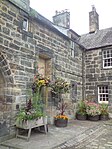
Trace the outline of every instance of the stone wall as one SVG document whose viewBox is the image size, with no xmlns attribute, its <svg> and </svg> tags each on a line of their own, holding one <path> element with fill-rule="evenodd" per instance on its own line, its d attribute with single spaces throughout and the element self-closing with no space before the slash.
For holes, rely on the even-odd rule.
<svg viewBox="0 0 112 149">
<path fill-rule="evenodd" d="M 82 98 L 82 51 L 79 45 L 76 44 L 76 54 L 74 59 L 70 55 L 70 51 L 69 38 L 55 31 L 51 30 L 51 28 L 45 24 L 39 22 L 38 18 L 33 17 L 26 12 L 22 10 L 18 7 L 9 2 L 5 0 L 1 2 L 0 9 L 0 16 L 1 14 L 0 23 L 0 69 L 3 76 L 2 78 L 5 80 L 4 87 L 5 85 L 4 92 L 5 90 L 4 96 L 6 104 L 10 103 L 11 109 L 9 110 L 12 114 L 7 117 L 9 118 L 1 116 L 1 120 L 5 123 L 9 134 L 13 133 L 13 132 L 10 126 L 14 126 L 14 120 L 13 116 L 15 115 L 16 110 L 26 103 L 27 98 L 26 97 L 27 93 L 27 89 L 31 86 L 35 72 L 35 63 L 38 64 L 38 59 L 40 55 L 48 58 L 52 61 L 47 66 L 52 68 L 51 70 L 50 76 L 53 80 L 56 77 L 61 77 L 65 79 L 69 82 L 74 81 L 77 85 L 77 93 L 75 97 L 74 96 L 75 100 L 70 98 L 70 93 L 65 96 L 66 100 L 71 103 Z M 28 31 L 22 30 L 22 22 L 26 17 L 29 21 L 29 26 Z M 73 112 L 74 109 L 72 107 L 72 114 L 69 110 L 70 115 L 74 117 Z M 1 115 L 3 115 L 5 111 L 0 111 Z M 8 119 L 10 119 L 10 123 L 9 125 Z"/>
<path fill-rule="evenodd" d="M 103 68 L 102 51 L 104 49 L 99 48 L 99 49 L 86 51 L 85 66 L 86 64 L 86 91 L 85 89 L 86 97 L 87 99 L 91 99 L 90 98 L 96 101 L 97 103 L 98 101 L 98 86 L 101 85 L 108 85 L 109 87 L 109 102 L 111 106 L 112 104 L 112 77 L 111 78 L 112 69 L 105 69 Z"/>
</svg>

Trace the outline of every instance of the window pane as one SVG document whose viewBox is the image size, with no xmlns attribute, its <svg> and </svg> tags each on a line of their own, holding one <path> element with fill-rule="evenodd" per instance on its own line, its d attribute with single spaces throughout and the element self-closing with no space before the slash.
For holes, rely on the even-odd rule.
<svg viewBox="0 0 112 149">
<path fill-rule="evenodd" d="M 99 87 L 99 93 L 101 93 L 101 87 Z"/>
<path fill-rule="evenodd" d="M 106 51 L 103 51 L 103 57 L 106 58 Z"/>
<path fill-rule="evenodd" d="M 29 20 L 25 19 L 23 21 L 23 30 L 26 30 L 27 32 L 28 25 L 28 21 Z"/>
<path fill-rule="evenodd" d="M 106 93 L 108 93 L 108 86 L 106 86 Z"/>
<path fill-rule="evenodd" d="M 102 93 L 104 93 L 104 87 L 102 87 Z"/>
</svg>

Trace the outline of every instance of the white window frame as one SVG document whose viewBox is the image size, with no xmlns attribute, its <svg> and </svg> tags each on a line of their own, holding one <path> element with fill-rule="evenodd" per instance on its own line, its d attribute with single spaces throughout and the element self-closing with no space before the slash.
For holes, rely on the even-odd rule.
<svg viewBox="0 0 112 149">
<path fill-rule="evenodd" d="M 28 31 L 28 20 L 29 19 L 25 18 L 23 20 L 23 27 L 22 25 L 23 29 L 23 30 Z M 26 21 L 26 27 L 24 29 L 24 24 Z"/>
<path fill-rule="evenodd" d="M 70 48 L 74 49 L 75 45 L 76 44 L 72 41 L 70 41 Z"/>
<path fill-rule="evenodd" d="M 75 58 L 75 53 L 74 49 L 71 49 L 71 57 L 74 58 Z"/>
<path fill-rule="evenodd" d="M 98 86 L 98 103 L 104 103 L 108 104 L 109 102 L 109 90 L 108 86 L 104 85 L 106 86 Z M 106 99 L 107 97 L 108 99 L 107 101 Z M 105 100 L 104 102 L 103 99 L 105 99 Z M 102 98 L 102 101 L 101 99 Z"/>
<path fill-rule="evenodd" d="M 103 50 L 103 55 L 102 53 L 103 59 L 103 68 L 112 68 L 112 49 L 106 49 L 108 50 Z"/>
<path fill-rule="evenodd" d="M 75 43 L 72 41 L 70 41 L 70 45 L 71 55 L 72 58 L 75 58 Z"/>
</svg>

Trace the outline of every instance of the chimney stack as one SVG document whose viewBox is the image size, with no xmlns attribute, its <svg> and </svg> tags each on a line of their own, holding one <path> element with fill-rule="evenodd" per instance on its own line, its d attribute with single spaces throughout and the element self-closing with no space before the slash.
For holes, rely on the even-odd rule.
<svg viewBox="0 0 112 149">
<path fill-rule="evenodd" d="M 30 0 L 8 0 L 10 1 L 19 7 L 27 12 L 30 11 Z"/>
<path fill-rule="evenodd" d="M 63 9 L 60 13 L 60 11 L 56 11 L 55 16 L 53 16 L 53 22 L 55 25 L 60 26 L 66 28 L 70 28 L 70 12 L 66 11 L 68 10 L 66 8 L 64 11 Z"/>
<path fill-rule="evenodd" d="M 93 33 L 97 30 L 99 30 L 99 16 L 97 12 L 96 13 L 96 9 L 94 5 L 92 5 L 92 10 L 93 11 L 89 12 L 89 32 L 92 33 Z"/>
</svg>

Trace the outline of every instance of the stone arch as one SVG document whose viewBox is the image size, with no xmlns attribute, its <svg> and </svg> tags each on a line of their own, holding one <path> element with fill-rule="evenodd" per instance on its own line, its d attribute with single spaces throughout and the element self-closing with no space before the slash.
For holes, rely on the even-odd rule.
<svg viewBox="0 0 112 149">
<path fill-rule="evenodd" d="M 11 71 L 9 64 L 7 60 L 7 56 L 1 52 L 0 55 L 0 102 L 4 108 L 0 108 L 1 110 L 5 111 L 6 109 L 7 108 L 3 106 L 3 104 L 7 104 L 7 102 L 11 102 L 12 100 L 11 93 L 9 93 L 9 87 L 10 89 L 13 88 L 14 81 L 12 76 Z"/>
<path fill-rule="evenodd" d="M 7 56 L 3 53 L 1 51 L 0 56 L 0 137 L 6 135 L 8 135 L 10 132 L 10 128 L 7 126 L 11 125 L 9 124 L 11 116 L 12 110 L 12 104 L 13 94 L 11 92 L 11 88 L 13 88 L 14 81 L 12 75 L 9 63 L 8 64 Z"/>
<path fill-rule="evenodd" d="M 9 64 L 7 60 L 7 56 L 1 52 L 0 55 L 0 69 L 2 74 L 4 78 L 5 84 L 13 84 L 14 82 L 13 78 L 11 74 L 11 70 Z"/>
</svg>

